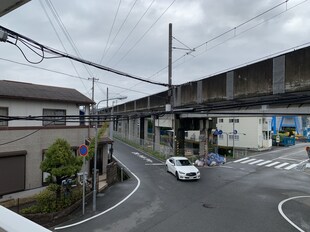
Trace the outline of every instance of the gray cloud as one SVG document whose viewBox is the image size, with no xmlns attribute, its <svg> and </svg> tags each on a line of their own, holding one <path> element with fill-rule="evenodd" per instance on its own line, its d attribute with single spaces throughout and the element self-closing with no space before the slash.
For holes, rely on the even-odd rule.
<svg viewBox="0 0 310 232">
<path fill-rule="evenodd" d="M 70 1 L 52 0 L 56 10 L 83 58 L 98 63 L 103 55 L 105 48 L 109 49 L 101 63 L 131 74 L 161 82 L 167 82 L 167 70 L 159 71 L 167 66 L 168 58 L 168 24 L 173 22 L 173 36 L 189 47 L 195 47 L 211 39 L 284 1 L 265 0 L 261 1 L 233 0 L 212 1 L 208 0 L 178 0 L 163 14 L 172 1 L 162 0 L 153 1 L 152 6 L 125 42 L 124 41 L 153 0 L 138 1 L 121 29 L 120 28 L 135 0 L 122 1 L 114 26 L 109 39 L 109 35 L 119 1 L 101 1 L 97 0 L 79 1 Z M 221 37 L 199 48 L 191 55 L 186 55 L 174 64 L 173 75 L 173 83 L 178 84 L 198 79 L 240 64 L 245 63 L 310 41 L 306 30 L 310 25 L 309 10 L 310 6 L 309 1 L 291 0 L 285 4 Z M 97 101 L 106 98 L 105 88 L 109 87 L 110 96 L 125 95 L 131 100 L 145 96 L 139 92 L 150 94 L 165 90 L 165 88 L 143 83 L 89 67 L 90 75 L 82 64 L 74 63 L 76 68 L 82 80 L 0 60 L 1 79 L 13 80 L 58 86 L 74 88 L 90 97 L 91 81 L 84 80 L 93 76 L 101 80 L 96 85 L 95 97 Z M 31 38 L 45 45 L 64 51 L 51 25 L 42 8 L 39 0 L 33 0 L 18 9 L 0 18 L 0 25 L 7 27 Z M 37 66 L 75 75 L 77 75 L 69 60 L 63 59 L 45 60 Z M 0 58 L 26 63 L 20 52 L 12 45 L 0 43 Z M 73 50 L 58 26 L 45 1 L 42 1 L 51 18 L 69 54 L 74 54 Z M 186 51 L 174 50 L 173 55 L 174 60 L 184 55 Z M 175 39 L 172 46 L 183 47 Z M 31 59 L 38 60 L 38 58 L 27 52 Z M 302 4 L 291 9 L 290 8 L 302 2 Z M 113 86 L 101 84 L 106 83 Z M 134 90 L 124 90 L 123 88 Z M 159 18 L 158 22 L 153 24 Z"/>
</svg>

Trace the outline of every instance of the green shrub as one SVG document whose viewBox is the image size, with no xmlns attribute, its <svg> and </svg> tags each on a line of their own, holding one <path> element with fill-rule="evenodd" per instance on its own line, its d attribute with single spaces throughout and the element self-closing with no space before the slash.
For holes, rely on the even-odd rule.
<svg viewBox="0 0 310 232">
<path fill-rule="evenodd" d="M 78 187 L 73 189 L 68 188 L 66 189 L 56 184 L 50 184 L 47 188 L 37 195 L 36 196 L 36 204 L 27 208 L 21 210 L 21 213 L 26 214 L 32 213 L 30 214 L 39 213 L 48 213 L 57 212 L 63 209 L 68 207 L 76 202 L 82 198 L 82 189 Z M 60 193 L 61 193 L 59 198 L 57 198 L 57 189 L 61 188 L 59 189 L 61 189 Z"/>
</svg>

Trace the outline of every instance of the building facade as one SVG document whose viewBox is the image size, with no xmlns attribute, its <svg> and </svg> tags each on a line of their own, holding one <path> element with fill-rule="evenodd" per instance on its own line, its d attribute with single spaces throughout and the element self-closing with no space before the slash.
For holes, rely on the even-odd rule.
<svg viewBox="0 0 310 232">
<path fill-rule="evenodd" d="M 219 117 L 217 120 L 217 131 L 220 132 L 217 136 L 218 138 L 218 145 L 225 147 L 232 147 L 249 149 L 258 150 L 266 150 L 272 148 L 272 142 L 271 117 L 223 117 Z"/>
<path fill-rule="evenodd" d="M 0 196 L 10 193 L 20 191 L 41 187 L 44 183 L 44 175 L 39 167 L 44 157 L 44 152 L 48 147 L 54 143 L 57 138 L 62 138 L 68 140 L 76 156 L 80 145 L 85 143 L 86 139 L 94 136 L 94 130 L 83 116 L 90 114 L 90 107 L 93 102 L 92 100 L 73 89 L 30 84 L 25 83 L 1 80 L 0 83 L 0 179 Z"/>
</svg>

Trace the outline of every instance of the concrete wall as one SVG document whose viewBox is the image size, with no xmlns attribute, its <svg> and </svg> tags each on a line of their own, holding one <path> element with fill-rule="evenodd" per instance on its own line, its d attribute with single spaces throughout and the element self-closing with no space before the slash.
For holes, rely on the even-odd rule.
<svg viewBox="0 0 310 232">
<path fill-rule="evenodd" d="M 30 189 L 40 187 L 42 184 L 42 173 L 40 169 L 40 165 L 42 160 L 43 151 L 53 144 L 57 138 L 62 138 L 67 140 L 72 147 L 77 147 L 86 142 L 83 140 L 89 136 L 89 128 L 85 127 L 81 127 L 69 128 L 63 129 L 65 128 L 46 129 L 42 128 L 36 132 L 35 131 L 39 128 L 34 128 L 15 130 L 0 130 L 0 142 L 1 144 L 6 142 L 13 141 L 20 137 L 28 136 L 18 141 L 1 146 L 1 152 L 27 150 L 26 161 L 26 179 L 25 188 Z"/>
<path fill-rule="evenodd" d="M 309 90 L 310 82 L 310 47 L 306 47 L 308 48 L 301 49 L 285 55 L 285 91 L 287 92 L 304 91 Z"/>
<path fill-rule="evenodd" d="M 243 67 L 238 69 L 234 71 L 234 84 L 233 82 L 234 90 L 234 99 L 249 97 L 255 97 L 272 94 L 273 86 L 272 87 L 273 81 L 272 82 L 273 74 L 273 63 L 271 59 L 264 61 L 258 63 Z"/>
</svg>

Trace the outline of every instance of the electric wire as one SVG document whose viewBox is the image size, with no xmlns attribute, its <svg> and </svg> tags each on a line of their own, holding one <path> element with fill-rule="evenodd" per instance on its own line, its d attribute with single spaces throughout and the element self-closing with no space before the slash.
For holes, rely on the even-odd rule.
<svg viewBox="0 0 310 232">
<path fill-rule="evenodd" d="M 15 61 L 7 59 L 0 57 L 0 60 L 7 61 L 5 62 L 10 62 L 12 63 L 21 65 L 26 66 L 33 68 L 42 70 L 58 74 L 63 75 L 74 78 L 86 80 L 88 81 L 89 79 L 87 78 L 74 75 L 58 71 L 45 68 L 28 64 Z M 113 85 L 113 84 L 100 81 L 95 82 L 101 84 L 106 85 L 124 90 L 133 92 L 138 93 L 145 95 L 149 95 L 149 93 L 140 91 L 134 90 L 130 88 L 121 87 L 117 85 Z"/>
<path fill-rule="evenodd" d="M 143 34 L 136 42 L 136 43 L 133 44 L 133 46 L 131 46 L 127 52 L 119 59 L 115 65 L 115 66 L 119 64 L 120 62 L 124 60 L 124 58 L 128 56 L 130 53 L 142 40 L 150 31 L 162 17 L 169 9 L 175 2 L 177 0 L 173 0 L 170 4 L 162 13 L 151 25 Z"/>
<path fill-rule="evenodd" d="M 241 35 L 246 33 L 251 30 L 252 30 L 261 25 L 287 12 L 288 11 L 293 9 L 308 1 L 309 0 L 305 0 L 303 1 L 298 3 L 288 8 L 287 9 L 287 6 L 285 10 L 266 19 L 242 31 L 237 34 L 235 33 L 230 37 L 219 43 L 211 47 L 209 47 L 205 50 L 197 54 L 195 54 L 195 57 L 193 57 L 188 60 L 182 62 L 178 64 L 173 66 L 173 69 L 175 69 L 186 62 L 190 61 L 193 58 L 195 58 L 202 55 L 207 52 L 208 52 L 217 47 Z M 183 58 L 189 54 L 186 53 L 179 57 L 174 63 L 175 63 Z M 212 76 L 213 74 L 209 75 L 205 75 L 202 77 L 198 77 L 200 78 L 193 79 L 193 81 L 202 79 L 204 77 L 208 76 Z M 259 58 L 256 60 L 260 60 L 263 58 Z M 222 71 L 217 72 L 217 73 L 221 73 Z M 300 47 L 300 45 L 295 46 L 298 47 Z M 271 55 L 269 55 L 265 57 L 269 57 Z M 278 52 L 281 53 L 281 52 L 282 51 Z M 249 62 L 252 63 L 252 62 L 253 61 Z M 257 17 L 252 17 L 255 18 Z M 240 66 L 239 64 L 238 67 Z"/>
<path fill-rule="evenodd" d="M 116 19 L 117 18 L 121 3 L 121 0 L 119 0 L 119 2 L 116 13 L 115 14 L 112 24 L 112 26 L 111 26 L 108 38 L 105 48 L 103 52 L 103 54 L 99 62 L 99 64 L 101 64 L 106 54 L 106 51 L 109 44 L 110 39 L 114 26 Z"/>
<path fill-rule="evenodd" d="M 40 55 L 41 58 L 42 59 L 36 62 L 32 61 L 28 58 L 24 52 L 20 47 L 20 46 L 17 45 L 17 43 L 14 43 L 10 41 L 6 41 L 9 43 L 15 46 L 19 49 L 26 61 L 32 64 L 37 64 L 41 63 L 44 59 L 44 52 L 42 51 L 43 56 L 42 54 L 42 56 Z"/>
<path fill-rule="evenodd" d="M 118 48 L 114 53 L 107 64 L 108 66 L 114 58 L 119 52 L 121 48 L 122 48 L 125 43 L 129 38 L 133 32 L 137 27 L 147 13 L 155 1 L 156 0 L 153 0 L 149 5 L 145 11 L 134 26 L 125 38 L 121 44 Z"/>
<path fill-rule="evenodd" d="M 230 71 L 230 70 L 234 70 L 238 68 L 242 67 L 265 60 L 272 57 L 275 57 L 288 52 L 291 51 L 295 51 L 296 49 L 300 49 L 305 47 L 310 46 L 310 42 L 306 42 L 306 43 L 301 44 L 284 50 L 270 54 L 266 56 L 255 59 L 248 62 L 243 63 L 229 68 L 224 69 L 220 71 L 207 75 L 202 76 L 194 80 L 196 81 L 209 77 L 213 76 Z"/>
<path fill-rule="evenodd" d="M 126 77 L 140 81 L 142 81 L 146 82 L 150 84 L 158 85 L 167 87 L 168 85 L 167 83 L 163 83 L 152 81 L 136 76 L 127 73 L 114 69 L 98 64 L 92 62 L 63 52 L 57 50 L 39 43 L 18 33 L 8 29 L 0 25 L 0 29 L 5 32 L 11 37 L 12 37 L 17 40 L 23 39 L 33 44 L 33 46 L 38 46 L 46 52 L 50 53 L 54 55 L 57 55 L 63 58 L 66 58 L 74 60 L 81 63 L 86 64 L 93 67 L 109 72 Z"/>
<path fill-rule="evenodd" d="M 73 40 L 71 36 L 58 13 L 56 9 L 52 3 L 51 0 L 46 0 L 47 5 L 49 8 L 51 12 L 54 17 L 60 28 L 63 32 L 68 41 L 71 46 L 77 57 L 82 58 L 84 57 L 80 54 L 80 53 Z M 88 67 L 84 64 L 83 65 L 83 66 L 90 77 L 93 77 L 93 75 Z"/>
<path fill-rule="evenodd" d="M 43 3 L 42 4 L 42 0 L 39 1 L 41 6 L 53 29 L 55 33 L 65 52 L 67 52 L 67 51 L 58 32 L 57 31 L 49 15 L 48 14 L 46 9 Z M 80 77 L 80 75 L 72 60 L 69 60 L 74 70 L 78 77 Z M 87 91 L 87 88 L 85 84 L 82 79 L 83 78 L 79 78 L 86 91 Z"/>
<path fill-rule="evenodd" d="M 194 51 L 195 50 L 214 40 L 215 40 L 237 29 L 260 17 L 265 14 L 283 5 L 284 4 L 288 4 L 286 3 L 290 0 L 286 0 L 276 5 L 261 13 L 249 19 L 233 28 L 230 29 L 222 33 L 217 36 L 216 36 L 205 42 L 195 47 L 194 46 Z"/>
<path fill-rule="evenodd" d="M 130 9 L 121 25 L 118 30 L 109 46 L 106 52 L 106 56 L 107 55 L 110 49 L 118 35 L 122 29 L 124 25 L 132 11 L 138 0 L 135 0 L 133 4 Z"/>
</svg>

